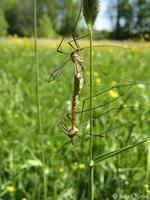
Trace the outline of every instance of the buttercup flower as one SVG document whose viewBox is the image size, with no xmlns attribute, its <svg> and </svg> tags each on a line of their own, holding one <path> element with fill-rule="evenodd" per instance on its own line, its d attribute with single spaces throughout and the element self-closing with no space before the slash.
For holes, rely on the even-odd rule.
<svg viewBox="0 0 150 200">
<path fill-rule="evenodd" d="M 11 193 L 15 192 L 15 190 L 14 186 L 7 186 L 7 192 Z"/>
<path fill-rule="evenodd" d="M 110 89 L 109 93 L 111 97 L 115 98 L 119 97 L 119 93 L 117 91 L 111 90 Z"/>
<path fill-rule="evenodd" d="M 60 167 L 58 171 L 60 172 L 58 173 L 64 173 L 64 168 Z"/>
<path fill-rule="evenodd" d="M 96 78 L 96 82 L 97 84 L 101 84 L 101 79 L 100 78 Z"/>
<path fill-rule="evenodd" d="M 95 77 L 98 77 L 99 75 L 100 74 L 96 71 L 93 72 L 95 73 L 93 73 Z"/>
<path fill-rule="evenodd" d="M 85 169 L 86 165 L 85 167 L 85 164 L 81 163 L 80 165 L 79 163 L 79 169 L 82 169 L 80 170 Z"/>
<path fill-rule="evenodd" d="M 116 81 L 112 81 L 111 85 L 114 86 L 118 85 L 117 84 L 117 82 Z"/>
</svg>

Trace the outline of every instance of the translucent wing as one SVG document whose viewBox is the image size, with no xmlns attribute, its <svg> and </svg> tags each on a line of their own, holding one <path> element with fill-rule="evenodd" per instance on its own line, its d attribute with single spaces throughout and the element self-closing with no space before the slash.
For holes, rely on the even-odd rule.
<svg viewBox="0 0 150 200">
<path fill-rule="evenodd" d="M 70 57 L 67 61 L 58 68 L 49 76 L 48 83 L 52 83 L 51 82 L 55 81 L 55 79 L 57 79 L 62 73 L 66 64 L 70 61 Z"/>
</svg>

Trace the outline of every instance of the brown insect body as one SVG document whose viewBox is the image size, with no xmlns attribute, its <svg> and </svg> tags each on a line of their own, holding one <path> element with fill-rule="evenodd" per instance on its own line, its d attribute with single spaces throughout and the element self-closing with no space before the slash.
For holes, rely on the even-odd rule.
<svg viewBox="0 0 150 200">
<path fill-rule="evenodd" d="M 84 75 L 83 58 L 82 60 L 83 53 L 83 49 L 77 49 L 77 50 L 71 53 L 71 60 L 73 61 L 74 65 L 74 89 L 72 98 L 71 111 L 72 115 L 71 117 L 72 125 L 71 129 L 68 129 L 62 121 L 59 125 L 60 127 L 66 135 L 67 134 L 71 139 L 79 132 L 79 128 L 76 125 L 76 114 L 78 99 L 79 96 L 83 87 L 84 81 Z"/>
</svg>

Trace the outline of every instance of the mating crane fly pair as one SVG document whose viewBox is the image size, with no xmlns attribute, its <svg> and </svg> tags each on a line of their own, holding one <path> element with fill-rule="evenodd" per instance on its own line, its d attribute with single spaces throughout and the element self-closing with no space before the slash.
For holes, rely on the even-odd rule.
<svg viewBox="0 0 150 200">
<path fill-rule="evenodd" d="M 68 63 L 71 59 L 74 65 L 74 88 L 72 97 L 71 112 L 67 117 L 71 120 L 72 126 L 71 124 L 71 128 L 68 128 L 66 124 L 62 118 L 61 122 L 59 124 L 60 129 L 70 138 L 72 143 L 73 143 L 73 139 L 79 131 L 79 129 L 76 124 L 76 114 L 77 114 L 81 113 L 81 117 L 82 117 L 82 113 L 90 111 L 91 109 L 84 110 L 83 108 L 86 100 L 90 100 L 87 98 L 83 101 L 82 110 L 82 111 L 77 112 L 77 108 L 78 98 L 80 94 L 83 87 L 84 81 L 84 66 L 85 62 L 83 60 L 83 52 L 85 48 L 90 48 L 88 47 L 80 48 L 77 42 L 77 40 L 83 38 L 83 37 L 76 39 L 73 35 L 73 40 L 67 43 L 75 50 L 70 54 L 60 50 L 60 47 L 64 39 L 64 37 L 62 40 L 59 45 L 57 49 L 57 52 L 63 53 L 71 56 L 70 57 L 64 64 L 63 64 L 52 73 L 49 78 L 48 81 L 50 83 L 56 80 L 62 73 L 67 63 Z M 92 98 L 97 97 L 115 88 L 120 88 L 125 87 L 129 88 L 125 92 L 114 99 L 103 104 L 92 108 L 92 110 L 96 109 L 113 102 L 119 98 L 125 95 L 132 86 L 135 85 L 140 84 L 138 83 L 127 80 L 131 83 L 113 86 L 93 96 Z M 115 79 L 125 81 L 122 79 L 109 76 L 108 75 L 108 74 L 99 69 L 103 75 L 104 75 L 113 80 Z M 113 45 L 95 45 L 97 46 L 93 46 L 93 47 L 97 47 L 112 46 Z M 134 108 L 134 106 L 128 106 L 124 107 L 124 105 L 121 109 L 130 108 Z M 73 46 L 71 42 L 75 42 L 76 48 Z M 114 47 L 123 48 L 124 50 L 124 47 L 118 46 L 114 46 L 113 44 Z M 103 137 L 102 133 L 95 136 L 98 136 Z M 107 113 L 112 111 L 113 110 L 111 108 Z M 71 115 L 71 118 L 68 116 Z M 116 108 L 113 109 L 114 111 Z"/>
<path fill-rule="evenodd" d="M 79 46 L 75 40 L 75 37 L 74 40 L 75 45 L 76 43 L 77 49 L 73 48 L 75 47 L 71 44 L 72 41 L 69 42 L 70 46 L 75 50 L 70 54 L 70 58 L 62 65 L 51 74 L 48 81 L 50 83 L 58 78 L 62 73 L 64 68 L 68 61 L 72 60 L 72 61 L 74 65 L 74 89 L 72 98 L 71 113 L 71 119 L 70 119 L 72 123 L 71 129 L 68 128 L 63 120 L 59 123 L 59 126 L 62 131 L 72 140 L 73 140 L 74 136 L 79 132 L 79 128 L 76 125 L 76 114 L 78 98 L 80 94 L 83 87 L 84 81 L 84 68 L 83 63 L 84 65 L 83 56 L 83 48 L 79 48 Z M 68 54 L 59 50 L 60 47 L 64 38 L 63 38 L 59 45 L 57 49 L 58 52 Z"/>
<path fill-rule="evenodd" d="M 75 50 L 70 54 L 70 58 L 66 61 L 51 74 L 48 80 L 49 84 L 50 83 L 56 80 L 62 73 L 67 63 L 68 63 L 71 59 L 74 65 L 74 87 L 72 99 L 71 110 L 71 119 L 67 114 L 67 117 L 71 120 L 72 124 L 70 129 L 68 128 L 63 119 L 62 120 L 59 124 L 60 129 L 70 138 L 73 143 L 73 139 L 79 131 L 79 129 L 76 124 L 76 114 L 82 113 L 88 111 L 90 111 L 90 109 L 84 110 L 83 107 L 86 100 L 89 100 L 89 98 L 86 98 L 83 102 L 82 111 L 77 112 L 77 108 L 78 98 L 80 94 L 83 87 L 84 81 L 84 68 L 83 53 L 84 49 L 89 47 L 80 48 L 77 42 L 78 39 L 74 39 L 76 38 L 73 35 L 73 40 L 67 43 Z M 92 97 L 96 97 L 99 96 L 112 89 L 116 88 L 132 86 L 133 85 L 137 83 L 130 83 L 132 84 L 120 85 L 111 87 L 98 94 Z M 69 55 L 67 53 L 60 50 L 60 47 L 64 39 L 64 37 L 57 48 L 57 52 L 58 52 Z M 124 92 L 124 94 L 104 104 L 108 104 L 116 100 L 125 94 Z M 98 45 L 92 47 L 99 47 L 108 46 L 112 46 L 110 45 Z M 91 109 L 96 109 L 103 106 L 104 105 L 100 105 L 94 108 Z M 75 49 L 71 42 L 74 42 L 77 48 Z M 106 76 L 108 76 L 108 74 L 107 74 L 101 70 L 100 71 Z M 120 49 L 120 45 L 115 47 L 119 47 Z"/>
</svg>

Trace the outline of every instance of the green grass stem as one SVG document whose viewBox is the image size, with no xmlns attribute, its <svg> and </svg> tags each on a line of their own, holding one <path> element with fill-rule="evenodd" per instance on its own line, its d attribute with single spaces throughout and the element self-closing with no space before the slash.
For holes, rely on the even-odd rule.
<svg viewBox="0 0 150 200">
<path fill-rule="evenodd" d="M 42 127 L 41 116 L 41 111 L 40 106 L 41 108 L 39 89 L 39 68 L 38 53 L 37 36 L 37 2 L 36 0 L 32 0 L 34 1 L 34 45 L 35 59 L 35 63 L 36 79 L 36 92 L 37 114 L 37 121 L 38 133 L 40 136 L 40 140 L 41 156 L 43 166 L 42 171 L 43 176 L 44 192 L 44 200 L 47 200 L 47 183 L 45 171 L 45 159 L 44 154 L 43 137 Z"/>
<path fill-rule="evenodd" d="M 89 149 L 90 163 L 89 180 L 89 197 L 88 195 L 89 200 L 93 200 L 94 198 L 93 183 L 94 185 L 94 165 L 92 164 L 93 162 L 93 135 L 92 137 L 93 129 L 93 109 L 92 111 L 93 103 L 93 57 L 92 59 L 93 55 L 93 47 L 92 49 L 93 41 L 93 33 L 91 28 L 90 33 L 90 110 L 91 108 L 90 113 L 90 132 Z"/>
</svg>

